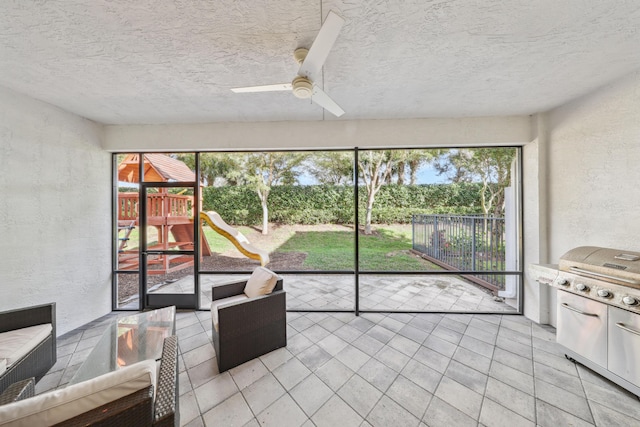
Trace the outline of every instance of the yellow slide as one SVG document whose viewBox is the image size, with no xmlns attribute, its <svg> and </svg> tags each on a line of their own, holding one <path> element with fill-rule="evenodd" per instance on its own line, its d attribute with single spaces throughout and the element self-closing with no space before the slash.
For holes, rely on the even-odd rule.
<svg viewBox="0 0 640 427">
<path fill-rule="evenodd" d="M 217 212 L 214 211 L 200 212 L 200 218 L 206 222 L 212 229 L 232 242 L 242 254 L 251 259 L 259 260 L 262 266 L 269 264 L 269 254 L 251 245 L 247 238 L 243 234 L 226 223 Z"/>
</svg>

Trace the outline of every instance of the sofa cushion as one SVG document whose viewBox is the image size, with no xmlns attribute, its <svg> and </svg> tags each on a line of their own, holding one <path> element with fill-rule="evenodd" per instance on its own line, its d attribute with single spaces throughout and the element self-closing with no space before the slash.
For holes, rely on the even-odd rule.
<svg viewBox="0 0 640 427">
<path fill-rule="evenodd" d="M 218 314 L 218 308 L 225 305 L 248 299 L 248 296 L 244 294 L 239 294 L 241 295 L 236 295 L 229 297 L 217 300 L 212 301 L 211 306 L 211 313 L 213 326 L 217 332 L 218 330 L 219 317 Z"/>
<path fill-rule="evenodd" d="M 276 284 L 278 277 L 275 273 L 263 267 L 257 267 L 247 281 L 243 292 L 249 297 L 253 297 L 261 295 L 266 295 L 272 292 Z"/>
<path fill-rule="evenodd" d="M 20 401 L 0 406 L 0 426 L 37 426 L 52 425 L 64 421 L 145 388 L 151 385 L 155 388 L 157 374 L 155 360 L 145 360 L 95 378 L 60 389 L 42 394 Z"/>
<path fill-rule="evenodd" d="M 42 324 L 40 325 L 32 326 L 0 333 L 0 359 L 6 359 L 8 369 L 12 364 L 26 355 L 40 343 L 46 339 L 52 332 L 52 324 Z"/>
<path fill-rule="evenodd" d="M 0 375 L 1 375 L 5 372 L 7 367 L 7 363 L 6 359 L 0 359 Z"/>
</svg>

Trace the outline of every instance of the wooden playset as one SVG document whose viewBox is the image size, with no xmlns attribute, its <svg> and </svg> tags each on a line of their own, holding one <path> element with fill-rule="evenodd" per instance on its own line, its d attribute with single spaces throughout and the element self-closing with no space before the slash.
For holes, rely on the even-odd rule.
<svg viewBox="0 0 640 427">
<path fill-rule="evenodd" d="M 147 226 L 155 228 L 156 240 L 152 241 L 153 230 L 147 230 L 150 235 L 147 251 L 194 250 L 194 213 L 198 212 L 193 196 L 171 193 L 169 188 L 159 187 L 157 193 L 147 194 Z M 132 231 L 140 226 L 139 209 L 139 192 L 119 192 L 118 197 L 118 223 L 119 237 L 118 260 L 120 270 L 136 270 L 139 266 L 139 248 L 127 249 Z M 181 161 L 162 154 L 148 153 L 144 154 L 143 173 L 145 182 L 195 182 L 195 174 Z M 148 274 L 166 274 L 193 266 L 194 256 L 178 254 L 173 255 L 161 254 L 149 254 L 147 258 Z M 119 182 L 139 183 L 139 154 L 129 154 L 118 164 L 118 178 Z M 202 236 L 201 254 L 209 257 L 211 253 L 207 240 Z"/>
</svg>

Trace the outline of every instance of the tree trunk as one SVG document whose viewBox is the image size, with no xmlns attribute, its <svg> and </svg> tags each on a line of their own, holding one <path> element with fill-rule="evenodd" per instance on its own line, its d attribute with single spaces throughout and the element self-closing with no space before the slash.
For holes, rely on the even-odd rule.
<svg viewBox="0 0 640 427">
<path fill-rule="evenodd" d="M 262 234 L 267 236 L 268 232 L 268 206 L 266 202 L 267 201 L 262 201 L 261 204 L 263 213 L 262 230 Z"/>
<path fill-rule="evenodd" d="M 419 163 L 419 162 L 414 160 L 409 162 L 410 174 L 410 185 L 415 185 L 416 183 L 417 174 Z"/>
<path fill-rule="evenodd" d="M 403 161 L 399 161 L 397 165 L 397 184 L 400 185 L 404 185 L 405 179 L 405 162 Z"/>
<path fill-rule="evenodd" d="M 267 236 L 268 232 L 268 199 L 269 193 L 268 189 L 266 190 L 259 190 L 257 191 L 261 204 L 263 214 L 262 229 L 262 234 Z"/>
<path fill-rule="evenodd" d="M 364 235 L 368 235 L 372 234 L 372 230 L 371 226 L 372 220 L 372 210 L 374 202 L 375 194 L 371 191 L 370 193 L 367 200 L 366 213 L 365 224 Z"/>
</svg>

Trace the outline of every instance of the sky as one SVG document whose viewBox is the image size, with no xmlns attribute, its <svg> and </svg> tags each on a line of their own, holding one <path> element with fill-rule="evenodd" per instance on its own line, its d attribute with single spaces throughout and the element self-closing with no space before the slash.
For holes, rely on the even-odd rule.
<svg viewBox="0 0 640 427">
<path fill-rule="evenodd" d="M 419 169 L 417 176 L 417 184 L 431 184 L 444 183 L 449 181 L 447 179 L 444 175 L 438 176 L 437 172 L 432 165 L 425 165 Z"/>
<path fill-rule="evenodd" d="M 417 174 L 417 180 L 416 184 L 436 184 L 448 182 L 445 176 L 438 176 L 437 172 L 432 165 L 427 164 L 420 167 Z M 312 176 L 306 173 L 304 173 L 298 177 L 300 185 L 313 185 L 318 183 Z M 408 184 L 409 177 L 409 173 L 407 172 L 405 183 Z"/>
<path fill-rule="evenodd" d="M 430 165 L 424 165 L 419 170 L 417 174 L 417 180 L 416 184 L 438 184 L 448 182 L 445 176 L 438 176 L 437 171 Z M 317 183 L 313 177 L 308 174 L 304 173 L 299 177 L 299 185 L 313 185 Z M 125 187 L 138 188 L 138 184 L 133 183 L 119 182 L 119 186 Z M 409 178 L 408 174 L 407 172 L 406 182 L 407 184 Z"/>
</svg>

